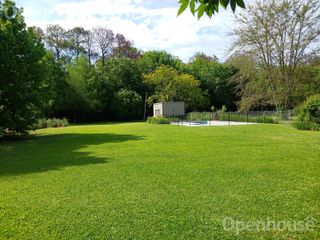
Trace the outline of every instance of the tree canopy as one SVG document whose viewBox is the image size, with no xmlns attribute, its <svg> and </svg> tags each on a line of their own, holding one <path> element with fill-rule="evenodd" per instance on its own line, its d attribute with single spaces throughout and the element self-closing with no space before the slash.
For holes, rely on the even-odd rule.
<svg viewBox="0 0 320 240">
<path fill-rule="evenodd" d="M 235 85 L 230 81 L 231 77 L 236 73 L 235 69 L 219 62 L 216 57 L 207 56 L 203 53 L 197 53 L 190 61 L 187 66 L 188 72 L 200 81 L 200 86 L 204 92 L 206 90 L 210 97 L 210 105 L 220 108 L 224 105 L 229 109 L 236 109 L 235 103 L 237 99 L 235 91 Z"/>
<path fill-rule="evenodd" d="M 3 12 L 7 9 L 15 9 L 15 5 L 12 1 L 6 0 L 0 10 L 0 100 L 0 136 L 7 132 L 14 131 L 18 133 L 23 133 L 35 122 L 40 111 L 42 100 L 41 89 L 43 86 L 43 74 L 44 66 L 41 61 L 45 53 L 44 47 L 37 37 L 37 35 L 32 28 L 27 28 L 21 10 L 17 10 L 14 18 L 8 17 L 8 13 Z"/>
<path fill-rule="evenodd" d="M 286 109 L 292 107 L 292 101 L 291 97 L 297 85 L 297 73 L 308 52 L 315 50 L 319 47 L 318 43 L 320 36 L 320 4 L 318 0 L 285 0 L 281 1 L 273 0 L 268 1 L 258 1 L 248 6 L 246 11 L 237 15 L 238 27 L 234 29 L 234 34 L 237 38 L 233 46 L 234 52 L 246 53 L 255 56 L 256 61 L 259 63 L 260 69 L 264 74 L 264 78 L 268 83 L 274 105 L 279 109 Z"/>
<path fill-rule="evenodd" d="M 194 78 L 195 77 L 189 74 L 180 73 L 176 70 L 168 66 L 163 65 L 153 72 L 145 75 L 145 83 L 150 86 L 154 89 L 153 94 L 148 98 L 149 103 L 167 101 L 184 101 L 188 109 L 195 109 L 198 107 L 202 107 L 206 104 L 206 100 L 207 100 L 200 87 L 200 82 Z"/>
</svg>

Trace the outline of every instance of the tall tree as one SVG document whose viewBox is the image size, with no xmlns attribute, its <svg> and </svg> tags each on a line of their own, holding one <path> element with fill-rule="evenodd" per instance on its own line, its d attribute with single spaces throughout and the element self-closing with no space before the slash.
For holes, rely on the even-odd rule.
<svg viewBox="0 0 320 240">
<path fill-rule="evenodd" d="M 269 86 L 272 93 L 273 101 L 277 109 L 287 108 L 291 107 L 290 98 L 296 86 L 295 78 L 299 64 L 303 62 L 304 57 L 307 51 L 319 46 L 320 26 L 320 2 L 317 0 L 285 0 L 281 1 L 273 0 L 268 1 L 259 1 L 247 7 L 247 11 L 239 14 L 236 19 L 239 25 L 233 32 L 237 38 L 234 44 L 234 51 L 246 52 L 255 55 L 264 71 Z"/>
<path fill-rule="evenodd" d="M 138 58 L 141 54 L 139 50 L 133 46 L 133 42 L 130 41 L 126 39 L 123 35 L 118 33 L 117 35 L 116 33 L 115 40 L 113 50 L 113 57 L 125 57 L 129 58 L 134 59 Z"/>
<path fill-rule="evenodd" d="M 15 3 L 9 0 L 5 0 L 0 8 L 0 136 L 9 131 L 14 131 L 20 133 L 26 132 L 35 121 L 39 113 L 42 100 L 41 89 L 43 85 L 43 64 L 41 60 L 46 52 L 36 32 L 31 28 L 27 29 L 23 18 L 21 9 L 17 9 L 17 14 L 13 17 L 8 18 L 3 9 L 15 8 Z"/>
<path fill-rule="evenodd" d="M 98 77 L 98 81 L 96 86 L 98 98 L 99 98 L 102 104 L 102 114 L 104 119 L 109 119 L 121 116 L 117 111 L 121 111 L 120 108 L 117 108 L 117 103 L 115 99 L 119 99 L 119 97 L 123 97 L 127 98 L 128 96 L 133 97 L 135 96 L 134 92 L 142 96 L 145 91 L 142 82 L 142 75 L 137 65 L 136 61 L 125 57 L 121 57 L 117 58 L 110 58 L 106 61 L 104 66 L 102 61 L 97 61 L 96 64 L 97 73 Z M 129 90 L 124 92 L 119 95 L 115 94 L 124 89 Z"/>
<path fill-rule="evenodd" d="M 95 43 L 94 36 L 93 32 L 89 30 L 86 30 L 84 34 L 84 50 L 87 56 L 89 65 L 91 65 L 93 60 L 98 56 L 98 55 Z"/>
<path fill-rule="evenodd" d="M 80 55 L 77 61 L 67 65 L 68 74 L 66 78 L 66 83 L 68 84 L 69 90 L 67 93 L 67 100 L 65 104 L 64 104 L 69 117 L 75 122 L 82 121 L 86 121 L 90 115 L 92 115 L 96 113 L 99 106 L 99 102 L 96 98 L 93 87 L 96 85 L 96 75 L 94 67 L 89 65 L 87 59 L 85 55 Z"/>
<path fill-rule="evenodd" d="M 68 36 L 66 30 L 64 29 L 59 25 L 49 25 L 46 27 L 45 36 L 46 34 L 45 40 L 47 47 L 52 50 L 55 55 L 57 60 L 60 60 L 62 56 L 63 51 L 64 51 L 69 48 Z"/>
<path fill-rule="evenodd" d="M 105 65 L 106 59 L 110 56 L 111 56 L 114 43 L 115 39 L 113 31 L 105 27 L 98 27 L 93 29 L 94 38 L 99 49 L 99 53 L 102 61 L 102 64 Z"/>
<path fill-rule="evenodd" d="M 84 28 L 80 27 L 76 27 L 68 31 L 67 32 L 68 40 L 69 44 L 69 48 L 73 54 L 74 55 L 75 55 L 76 60 L 78 59 L 79 55 L 85 52 L 85 48 L 84 45 L 86 41 L 86 32 Z"/>
<path fill-rule="evenodd" d="M 210 98 L 211 106 L 213 105 L 216 107 L 220 108 L 224 105 L 229 109 L 236 109 L 235 101 L 236 103 L 237 97 L 235 91 L 235 86 L 230 80 L 235 73 L 234 69 L 224 64 L 220 63 L 216 57 L 208 56 L 203 53 L 197 53 L 191 59 L 187 66 L 188 67 L 188 71 L 200 81 L 202 90 L 208 92 Z"/>
<path fill-rule="evenodd" d="M 70 91 L 70 85 L 66 82 L 67 72 L 61 61 L 57 61 L 54 55 L 51 51 L 48 51 L 42 61 L 45 66 L 44 73 L 45 78 L 43 90 L 45 96 L 44 100 L 43 111 L 45 117 L 68 117 L 66 109 L 67 104 L 68 100 L 68 95 Z"/>
<path fill-rule="evenodd" d="M 268 84 L 265 80 L 265 76 L 262 72 L 258 62 L 253 55 L 246 54 L 235 54 L 228 59 L 225 64 L 236 70 L 235 71 L 235 74 L 231 77 L 231 81 L 235 84 L 235 91 L 239 99 L 237 103 L 238 107 L 240 111 L 265 110 L 273 109 L 274 105 L 273 106 L 272 94 L 268 86 Z"/>
<path fill-rule="evenodd" d="M 140 70 L 137 65 L 136 61 L 125 57 L 121 57 L 117 58 L 111 58 L 106 62 L 105 71 L 104 73 L 106 77 L 106 82 L 107 80 L 112 88 L 112 90 L 116 91 L 121 89 L 126 88 L 130 90 L 133 90 L 141 94 L 143 93 L 142 76 Z"/>
</svg>

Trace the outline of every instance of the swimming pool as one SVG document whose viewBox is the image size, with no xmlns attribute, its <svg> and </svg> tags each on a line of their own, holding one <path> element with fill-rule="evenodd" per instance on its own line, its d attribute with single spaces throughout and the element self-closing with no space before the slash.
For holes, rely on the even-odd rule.
<svg viewBox="0 0 320 240">
<path fill-rule="evenodd" d="M 172 122 L 171 124 L 175 125 L 193 127 L 197 127 L 214 126 L 227 126 L 244 125 L 251 125 L 256 124 L 258 123 L 242 122 L 224 121 L 182 121 L 178 122 Z"/>
</svg>

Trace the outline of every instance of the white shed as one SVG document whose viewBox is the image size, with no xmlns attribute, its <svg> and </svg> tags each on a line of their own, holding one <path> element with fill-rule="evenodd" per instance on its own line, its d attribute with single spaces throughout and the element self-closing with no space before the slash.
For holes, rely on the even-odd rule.
<svg viewBox="0 0 320 240">
<path fill-rule="evenodd" d="M 153 106 L 153 115 L 156 117 L 173 117 L 184 116 L 185 114 L 185 106 L 184 102 L 162 102 L 158 103 L 155 103 Z"/>
</svg>

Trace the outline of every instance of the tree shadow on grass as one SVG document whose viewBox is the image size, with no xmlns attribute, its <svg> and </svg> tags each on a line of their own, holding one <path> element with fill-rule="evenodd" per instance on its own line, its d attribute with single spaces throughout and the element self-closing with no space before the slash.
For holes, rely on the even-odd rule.
<svg viewBox="0 0 320 240">
<path fill-rule="evenodd" d="M 70 166 L 79 166 L 93 164 L 101 164 L 109 162 L 111 160 L 106 157 L 94 157 L 92 152 L 87 152 L 83 149 L 87 147 L 96 146 L 103 144 L 114 143 L 120 143 L 128 141 L 142 140 L 143 137 L 134 135 L 114 134 L 89 134 L 66 134 L 50 135 L 36 136 L 20 141 L 1 143 L 0 150 L 0 176 L 16 175 L 57 170 Z"/>
</svg>

